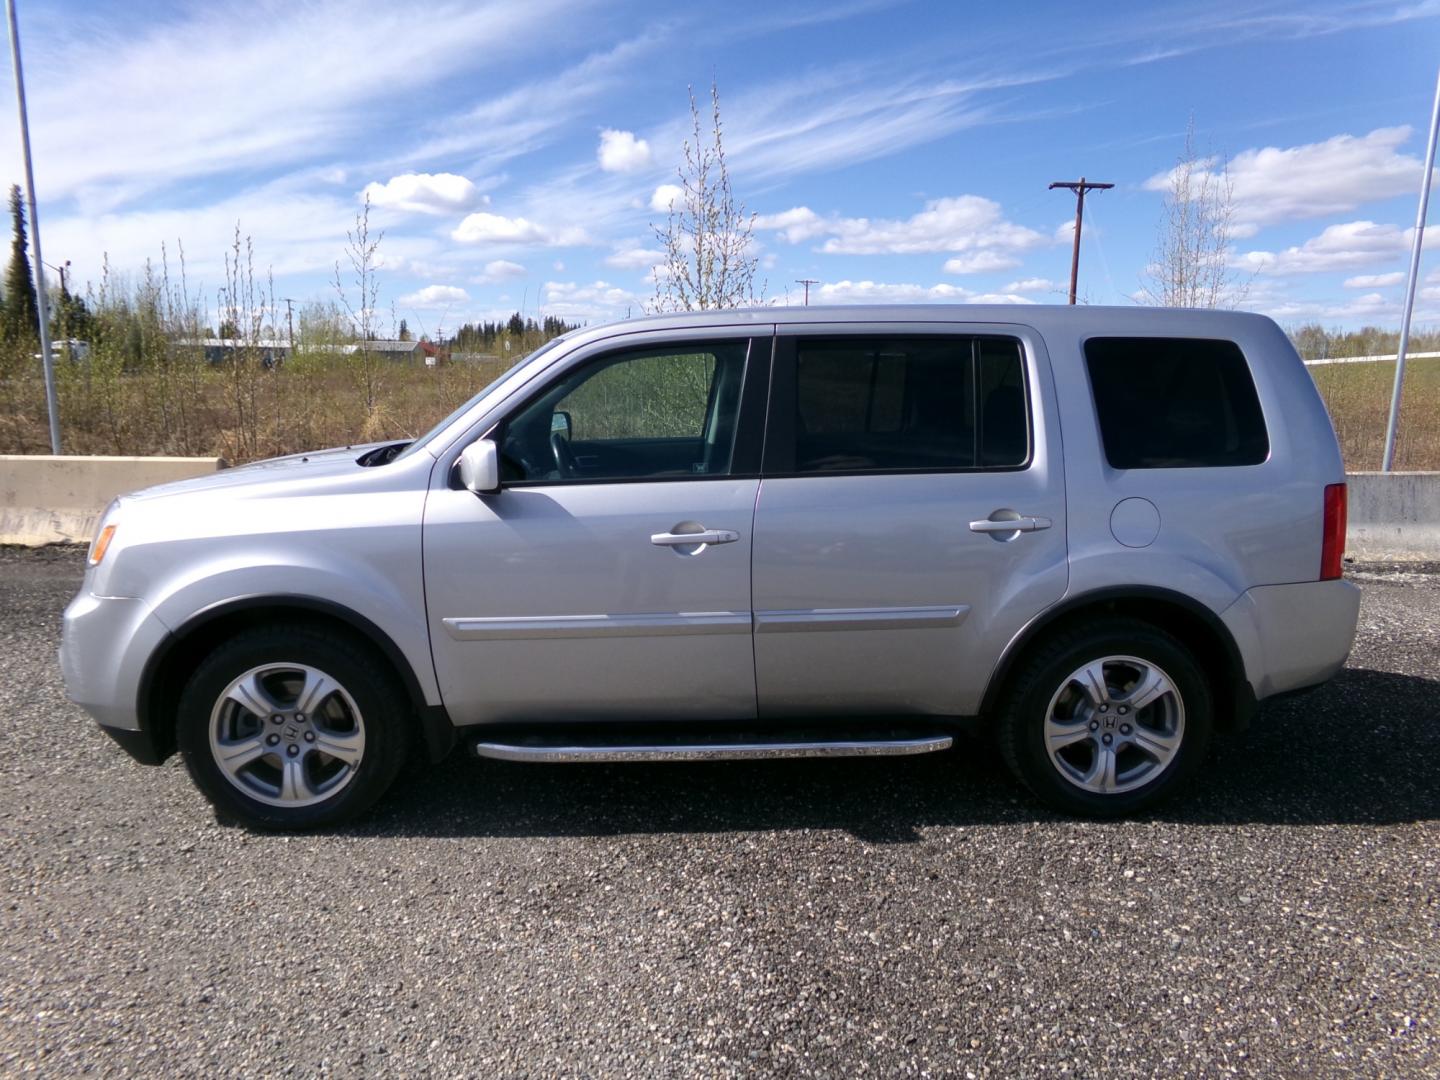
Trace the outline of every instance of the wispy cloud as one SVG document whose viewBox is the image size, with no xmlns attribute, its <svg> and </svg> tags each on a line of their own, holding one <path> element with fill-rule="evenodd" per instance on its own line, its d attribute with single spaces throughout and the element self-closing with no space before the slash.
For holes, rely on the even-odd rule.
<svg viewBox="0 0 1440 1080">
<path fill-rule="evenodd" d="M 395 5 L 376 0 L 320 0 L 302 5 L 263 0 L 239 6 L 204 6 L 166 21 L 138 22 L 124 6 L 107 19 L 76 15 L 63 37 L 45 39 L 47 47 L 31 49 L 30 111 L 39 185 L 49 199 L 76 197 L 86 208 L 104 212 L 156 190 L 199 177 L 243 175 L 323 158 L 363 133 L 407 91 L 418 94 L 468 62 L 473 50 L 502 39 L 519 54 L 544 47 L 541 31 L 585 0 L 531 0 L 522 6 L 498 0 Z M 384 42 L 385 69 L 406 74 L 402 91 L 394 80 L 376 77 L 376 42 Z M 14 145 L 12 114 L 0 114 L 0 143 Z"/>
</svg>

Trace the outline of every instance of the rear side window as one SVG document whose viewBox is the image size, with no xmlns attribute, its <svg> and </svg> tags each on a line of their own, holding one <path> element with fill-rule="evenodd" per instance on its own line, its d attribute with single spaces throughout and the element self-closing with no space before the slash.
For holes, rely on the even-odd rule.
<svg viewBox="0 0 1440 1080">
<path fill-rule="evenodd" d="M 1003 338 L 854 338 L 799 341 L 796 352 L 795 445 L 794 468 L 799 473 L 900 471 L 1017 467 L 1025 463 L 1029 453 L 1028 416 L 1019 341 Z"/>
<path fill-rule="evenodd" d="M 1262 463 L 1269 454 L 1268 435 L 1249 368 L 1243 353 L 1232 341 L 1155 338 L 1091 338 L 1083 345 L 1107 461 L 1115 469 L 1247 466 Z"/>
</svg>

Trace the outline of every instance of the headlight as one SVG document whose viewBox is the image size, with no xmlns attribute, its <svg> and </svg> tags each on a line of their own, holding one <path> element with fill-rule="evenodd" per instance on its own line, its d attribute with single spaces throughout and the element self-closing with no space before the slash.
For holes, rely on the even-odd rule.
<svg viewBox="0 0 1440 1080">
<path fill-rule="evenodd" d="M 88 556 L 88 564 L 92 567 L 98 566 L 104 558 L 117 527 L 112 524 L 108 524 L 103 527 L 92 541 Z"/>
<path fill-rule="evenodd" d="M 114 520 L 119 503 L 118 499 L 112 501 L 100 518 L 100 525 L 90 545 L 87 557 L 89 567 L 97 567 L 104 558 L 116 531 Z"/>
</svg>

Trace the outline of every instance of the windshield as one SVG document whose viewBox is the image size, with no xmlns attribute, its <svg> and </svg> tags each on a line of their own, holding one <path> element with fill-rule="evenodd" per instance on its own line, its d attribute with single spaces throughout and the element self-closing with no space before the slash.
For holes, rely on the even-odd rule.
<svg viewBox="0 0 1440 1080">
<path fill-rule="evenodd" d="M 565 338 L 557 337 L 547 342 L 531 352 L 522 356 L 479 391 L 442 419 L 430 429 L 413 441 L 391 460 L 396 461 L 410 456 L 421 448 L 440 432 L 461 416 L 502 380 L 521 365 L 559 345 Z"/>
</svg>

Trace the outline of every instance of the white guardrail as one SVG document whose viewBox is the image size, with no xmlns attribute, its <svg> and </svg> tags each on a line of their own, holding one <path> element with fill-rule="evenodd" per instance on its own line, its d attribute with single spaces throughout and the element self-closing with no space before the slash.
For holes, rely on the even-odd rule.
<svg viewBox="0 0 1440 1080">
<path fill-rule="evenodd" d="M 1303 361 L 1306 366 L 1319 366 L 1326 365 L 1394 361 L 1398 360 L 1398 353 L 1388 355 L 1381 355 L 1311 359 Z M 1407 352 L 1407 361 L 1411 360 L 1440 358 L 1440 352 Z"/>
</svg>

